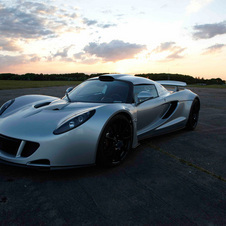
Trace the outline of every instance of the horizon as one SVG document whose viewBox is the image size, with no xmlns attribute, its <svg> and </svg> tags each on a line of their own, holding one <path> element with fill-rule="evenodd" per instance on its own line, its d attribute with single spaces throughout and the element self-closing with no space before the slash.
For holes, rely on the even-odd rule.
<svg viewBox="0 0 226 226">
<path fill-rule="evenodd" d="M 67 1 L 53 0 L 46 2 L 42 0 L 32 1 L 17 0 L 14 2 L 2 0 L 0 4 L 0 73 L 9 73 L 22 74 L 31 73 L 42 74 L 81 73 L 90 74 L 103 73 L 107 71 L 113 71 L 117 73 L 135 74 L 162 73 L 189 75 L 195 78 L 198 77 L 206 79 L 219 78 L 226 81 L 226 18 L 225 14 L 226 0 L 176 0 L 168 1 L 164 0 L 154 1 L 142 0 L 138 2 L 134 0 L 117 0 L 113 2 L 100 0 Z"/>
<path fill-rule="evenodd" d="M 139 76 L 147 76 L 156 75 L 161 77 L 162 75 L 166 75 L 168 76 L 168 80 L 172 80 L 170 78 L 171 75 L 173 79 L 174 76 L 188 77 L 186 76 L 199 80 L 206 80 L 204 81 L 211 80 L 219 79 L 222 80 L 226 85 L 226 80 L 223 79 L 219 77 L 203 78 L 205 77 L 195 77 L 187 74 L 183 74 L 173 73 L 175 74 L 169 73 L 156 73 L 146 72 L 148 73 L 128 74 L 126 75 Z M 20 74 L 12 73 L 0 73 L 0 78 L 1 77 L 1 75 L 5 75 L 9 74 L 19 76 L 30 75 L 34 74 L 35 75 L 52 76 L 51 75 L 61 76 L 65 76 L 75 74 L 79 74 L 87 76 L 97 76 L 107 74 L 109 75 L 114 74 L 120 74 L 118 73 L 113 73 L 115 72 L 109 73 L 106 72 L 102 73 L 94 73 L 90 74 L 82 72 L 61 73 L 55 73 L 51 74 L 45 73 L 35 73 L 29 72 L 27 73 Z M 16 79 L 8 79 L 11 80 L 18 80 Z M 40 81 L 38 80 L 31 80 L 34 81 Z M 0 79 L 1 80 L 6 80 L 1 78 Z M 42 81 L 47 81 L 45 80 L 39 80 Z M 59 81 L 57 80 L 51 80 L 54 81 Z M 27 81 L 23 79 L 21 79 L 24 81 Z M 80 81 L 78 80 L 73 80 L 76 81 Z M 175 81 L 178 80 L 177 78 Z M 126 74 L 125 72 L 124 74 Z M 64 81 L 63 79 L 62 81 Z"/>
</svg>

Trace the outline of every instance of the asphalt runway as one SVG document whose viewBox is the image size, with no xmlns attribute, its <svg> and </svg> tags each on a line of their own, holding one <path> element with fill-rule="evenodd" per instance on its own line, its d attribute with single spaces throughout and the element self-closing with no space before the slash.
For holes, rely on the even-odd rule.
<svg viewBox="0 0 226 226">
<path fill-rule="evenodd" d="M 193 91 L 199 94 L 201 101 L 201 107 L 199 124 L 195 131 L 182 130 L 174 133 L 142 141 L 139 147 L 134 150 L 125 162 L 121 166 L 109 169 L 101 169 L 96 167 L 59 171 L 46 172 L 3 165 L 0 165 L 0 225 L 106 225 L 226 225 L 226 99 L 226 89 L 191 88 Z M 54 87 L 50 88 L 15 90 L 0 90 L 0 105 L 9 99 L 25 94 L 41 94 L 63 96 L 66 87 Z"/>
</svg>

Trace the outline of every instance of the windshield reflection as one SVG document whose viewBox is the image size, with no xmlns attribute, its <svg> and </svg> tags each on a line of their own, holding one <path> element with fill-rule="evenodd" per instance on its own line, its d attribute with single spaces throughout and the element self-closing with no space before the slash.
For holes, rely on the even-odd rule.
<svg viewBox="0 0 226 226">
<path fill-rule="evenodd" d="M 130 84 L 126 82 L 120 81 L 107 81 L 93 80 L 89 80 L 91 81 L 86 81 L 82 83 L 69 93 L 69 97 L 72 102 L 80 102 L 101 103 L 126 103 L 130 102 L 130 96 L 131 91 Z"/>
</svg>

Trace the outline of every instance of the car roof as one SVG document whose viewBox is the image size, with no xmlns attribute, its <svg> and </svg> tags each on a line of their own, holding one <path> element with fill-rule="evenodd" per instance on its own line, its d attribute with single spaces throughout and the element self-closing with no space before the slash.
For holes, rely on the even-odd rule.
<svg viewBox="0 0 226 226">
<path fill-rule="evenodd" d="M 115 79 L 118 80 L 124 81 L 128 81 L 132 83 L 134 85 L 151 85 L 149 84 L 155 85 L 156 88 L 158 92 L 159 96 L 164 96 L 169 95 L 169 91 L 159 83 L 144 77 L 130 75 L 128 74 L 105 74 L 98 77 L 91 78 L 90 80 L 94 80 L 99 79 L 103 81 L 111 81 Z"/>
<path fill-rule="evenodd" d="M 128 81 L 132 83 L 134 84 L 132 85 L 147 84 L 155 84 L 155 82 L 147 78 L 136 76 L 131 75 L 127 74 L 105 74 L 100 76 L 99 75 L 99 78 L 103 77 L 107 79 L 113 78 L 114 79 L 126 81 Z M 96 77 L 92 79 L 97 79 L 98 77 Z"/>
</svg>

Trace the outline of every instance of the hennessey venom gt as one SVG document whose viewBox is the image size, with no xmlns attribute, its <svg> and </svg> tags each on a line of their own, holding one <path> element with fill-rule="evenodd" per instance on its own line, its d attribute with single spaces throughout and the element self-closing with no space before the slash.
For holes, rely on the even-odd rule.
<svg viewBox="0 0 226 226">
<path fill-rule="evenodd" d="M 146 78 L 123 74 L 109 74 L 89 79 L 74 88 L 67 89 L 66 94 L 62 99 L 50 96 L 38 95 L 29 95 L 18 97 L 3 104 L 0 110 L 0 161 L 3 163 L 40 168 L 57 169 L 76 167 L 95 164 L 103 166 L 111 166 L 120 164 L 126 157 L 130 150 L 138 145 L 139 140 L 163 134 L 184 128 L 192 130 L 196 127 L 198 120 L 200 105 L 199 96 L 188 89 L 179 89 L 178 87 L 186 86 L 186 83 L 174 81 L 160 81 L 156 82 Z M 171 91 L 165 88 L 166 84 L 175 86 L 175 90 Z"/>
</svg>

